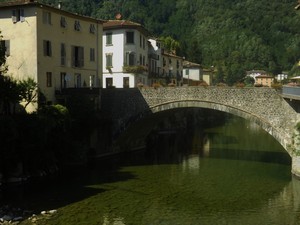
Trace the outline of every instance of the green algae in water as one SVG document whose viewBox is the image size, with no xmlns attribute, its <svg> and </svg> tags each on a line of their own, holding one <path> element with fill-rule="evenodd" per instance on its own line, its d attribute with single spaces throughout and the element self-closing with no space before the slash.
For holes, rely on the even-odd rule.
<svg viewBox="0 0 300 225">
<path fill-rule="evenodd" d="M 146 163 L 142 160 L 132 165 L 126 164 L 116 170 L 94 173 L 92 179 L 75 185 L 84 185 L 77 190 L 88 190 L 89 195 L 85 197 L 59 207 L 57 213 L 48 220 L 41 220 L 35 224 L 56 225 L 61 224 L 66 225 L 81 224 L 96 225 L 100 224 L 153 225 L 228 224 L 248 225 L 259 224 L 299 224 L 300 192 L 300 182 L 292 178 L 290 172 L 290 167 L 285 158 L 287 154 L 278 144 L 263 131 L 255 127 L 250 132 L 246 122 L 234 121 L 226 125 L 231 129 L 219 127 L 207 130 L 210 141 L 208 151 L 204 154 L 188 154 L 176 161 L 162 160 L 157 163 Z M 76 188 L 70 187 L 70 191 L 76 196 Z M 247 141 L 243 136 L 249 135 Z M 168 154 L 163 152 L 164 157 Z"/>
</svg>

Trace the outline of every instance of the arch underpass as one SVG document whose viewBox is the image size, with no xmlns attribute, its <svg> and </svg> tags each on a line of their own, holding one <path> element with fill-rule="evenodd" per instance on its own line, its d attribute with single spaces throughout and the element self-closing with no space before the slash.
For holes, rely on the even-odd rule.
<svg viewBox="0 0 300 225">
<path fill-rule="evenodd" d="M 243 88 L 221 87 L 172 87 L 152 88 L 130 89 L 120 89 L 102 90 L 103 109 L 107 110 L 115 122 L 114 125 L 119 132 L 125 129 L 127 125 L 134 122 L 151 113 L 155 113 L 170 109 L 192 107 L 208 108 L 225 112 L 239 116 L 254 122 L 260 126 L 276 139 L 284 148 L 292 158 L 292 173 L 300 177 L 300 132 L 296 128 L 300 119 L 298 114 L 275 89 L 269 88 Z"/>
<path fill-rule="evenodd" d="M 295 128 L 299 119 L 299 115 L 280 95 L 276 90 L 269 88 L 255 88 L 199 87 L 181 87 L 175 88 L 171 87 L 169 88 L 143 88 L 140 91 L 150 110 L 154 113 L 176 108 L 197 107 L 206 108 L 226 112 L 246 119 L 254 122 L 260 126 L 277 140 L 284 148 L 292 158 L 292 173 L 300 177 L 300 149 L 299 132 Z"/>
</svg>

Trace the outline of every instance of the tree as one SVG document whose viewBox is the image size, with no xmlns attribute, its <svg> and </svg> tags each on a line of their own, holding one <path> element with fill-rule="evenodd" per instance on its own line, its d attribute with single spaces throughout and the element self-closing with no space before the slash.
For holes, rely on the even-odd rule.
<svg viewBox="0 0 300 225">
<path fill-rule="evenodd" d="M 19 90 L 16 80 L 15 82 L 11 77 L 3 75 L 1 75 L 0 78 L 0 114 L 11 114 L 11 103 L 14 106 L 20 101 Z"/>
<path fill-rule="evenodd" d="M 26 80 L 22 80 L 18 82 L 18 84 L 20 92 L 20 99 L 24 100 L 26 102 L 24 106 L 25 110 L 30 103 L 36 103 L 37 101 L 37 96 L 38 92 L 37 89 L 38 87 L 36 82 L 31 78 L 27 78 Z"/>
<path fill-rule="evenodd" d="M 117 13 L 120 13 L 118 6 L 116 2 L 117 1 L 105 0 L 101 3 L 100 3 L 98 8 L 95 12 L 95 16 L 100 19 L 105 19 L 109 20 L 110 19 L 114 19 Z"/>
<path fill-rule="evenodd" d="M 166 37 L 162 37 L 158 39 L 162 42 L 165 49 L 167 51 L 171 53 L 176 54 L 176 53 L 180 48 L 180 43 L 172 38 L 173 37 L 170 36 Z"/>
<path fill-rule="evenodd" d="M 6 52 L 5 46 L 2 41 L 3 36 L 1 34 L 1 30 L 0 32 L 0 76 L 4 74 L 7 71 L 7 67 L 5 65 L 6 59 L 5 50 Z"/>
</svg>

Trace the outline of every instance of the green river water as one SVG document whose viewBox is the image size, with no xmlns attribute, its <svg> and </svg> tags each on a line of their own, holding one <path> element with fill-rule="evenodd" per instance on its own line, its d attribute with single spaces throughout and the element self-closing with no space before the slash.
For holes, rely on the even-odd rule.
<svg viewBox="0 0 300 225">
<path fill-rule="evenodd" d="M 290 158 L 283 148 L 269 135 L 256 125 L 236 117 L 232 117 L 225 125 L 208 128 L 200 135 L 195 131 L 186 146 L 180 146 L 169 140 L 169 146 L 160 145 L 159 149 L 135 152 L 119 159 L 99 161 L 94 167 L 78 170 L 73 175 L 63 179 L 56 179 L 43 185 L 36 186 L 32 185 L 23 190 L 23 201 L 24 207 L 40 210 L 56 209 L 57 213 L 50 216 L 42 216 L 34 224 L 73 225 L 196 225 L 214 224 L 263 225 L 287 225 L 300 224 L 300 181 L 291 176 Z M 163 134 L 163 139 L 170 138 L 169 134 Z M 22 224 L 33 224 L 26 219 Z"/>
</svg>

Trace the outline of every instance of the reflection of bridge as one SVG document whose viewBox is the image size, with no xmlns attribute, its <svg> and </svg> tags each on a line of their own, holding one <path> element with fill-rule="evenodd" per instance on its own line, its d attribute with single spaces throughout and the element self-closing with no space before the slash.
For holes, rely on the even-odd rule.
<svg viewBox="0 0 300 225">
<path fill-rule="evenodd" d="M 105 90 L 103 97 L 109 99 L 111 105 L 114 101 L 118 101 L 113 110 L 118 112 L 117 120 L 119 125 L 125 124 L 133 117 L 137 115 L 143 115 L 143 111 L 151 110 L 154 113 L 176 108 L 195 107 L 207 108 L 221 111 L 233 114 L 244 118 L 253 121 L 258 124 L 278 141 L 286 150 L 293 159 L 292 168 L 292 172 L 300 176 L 300 146 L 299 133 L 295 128 L 299 118 L 298 114 L 274 89 L 268 88 L 254 88 L 198 87 L 170 87 L 166 88 L 146 88 L 130 90 L 111 90 L 105 93 Z M 106 97 L 112 95 L 120 97 L 118 98 Z M 124 92 L 121 94 L 115 94 L 118 92 Z M 125 94 L 127 91 L 129 94 Z"/>
</svg>

